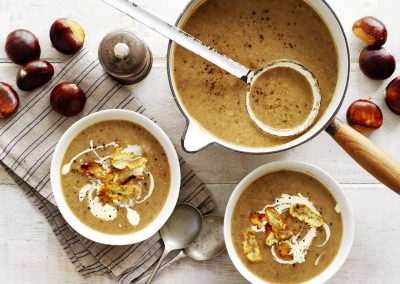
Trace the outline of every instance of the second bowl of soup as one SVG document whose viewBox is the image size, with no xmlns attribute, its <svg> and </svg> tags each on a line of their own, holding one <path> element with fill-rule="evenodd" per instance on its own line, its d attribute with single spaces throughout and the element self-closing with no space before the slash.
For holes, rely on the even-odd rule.
<svg viewBox="0 0 400 284">
<path fill-rule="evenodd" d="M 168 218 L 176 204 L 180 185 L 180 170 L 177 155 L 171 142 L 164 132 L 150 120 L 139 114 L 130 111 L 120 110 L 109 110 L 96 113 L 82 119 L 73 125 L 63 136 L 56 147 L 52 162 L 51 173 L 51 179 L 54 196 L 62 214 L 69 224 L 82 235 L 97 242 L 118 245 L 135 243 L 144 240 L 158 231 Z"/>
<path fill-rule="evenodd" d="M 229 201 L 226 212 L 224 230 L 227 250 L 235 266 L 243 276 L 253 283 L 321 283 L 329 279 L 340 267 L 348 256 L 354 237 L 354 220 L 348 201 L 339 185 L 323 171 L 311 165 L 298 162 L 283 161 L 271 163 L 258 168 L 242 180 L 233 193 Z"/>
</svg>

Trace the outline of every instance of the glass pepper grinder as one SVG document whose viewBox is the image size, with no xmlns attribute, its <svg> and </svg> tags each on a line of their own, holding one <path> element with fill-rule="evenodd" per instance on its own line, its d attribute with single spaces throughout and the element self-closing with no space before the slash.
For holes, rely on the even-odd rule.
<svg viewBox="0 0 400 284">
<path fill-rule="evenodd" d="M 102 40 L 99 47 L 98 52 L 99 61 L 107 73 L 116 80 L 125 85 L 134 84 L 144 79 L 148 74 L 151 69 L 153 60 L 151 52 L 148 46 L 140 36 L 128 30 L 116 30 L 106 35 Z"/>
</svg>

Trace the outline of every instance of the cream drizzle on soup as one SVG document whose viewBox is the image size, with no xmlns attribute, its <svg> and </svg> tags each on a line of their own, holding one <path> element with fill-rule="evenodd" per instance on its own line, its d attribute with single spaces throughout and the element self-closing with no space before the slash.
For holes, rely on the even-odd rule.
<svg viewBox="0 0 400 284">
<path fill-rule="evenodd" d="M 259 178 L 249 185 L 241 194 L 234 208 L 231 224 L 231 231 L 234 247 L 241 261 L 250 271 L 266 281 L 277 283 L 297 283 L 306 281 L 316 276 L 328 267 L 335 257 L 340 246 L 342 233 L 342 221 L 339 207 L 327 188 L 313 177 L 303 173 L 283 170 L 267 174 Z"/>
<path fill-rule="evenodd" d="M 124 234 L 140 230 L 149 224 L 160 212 L 168 195 L 170 184 L 170 171 L 167 157 L 160 143 L 144 128 L 131 122 L 115 120 L 98 123 L 87 128 L 75 137 L 68 148 L 64 157 L 61 172 L 61 181 L 64 195 L 69 206 L 77 217 L 87 225 L 99 231 L 114 234 Z"/>
</svg>

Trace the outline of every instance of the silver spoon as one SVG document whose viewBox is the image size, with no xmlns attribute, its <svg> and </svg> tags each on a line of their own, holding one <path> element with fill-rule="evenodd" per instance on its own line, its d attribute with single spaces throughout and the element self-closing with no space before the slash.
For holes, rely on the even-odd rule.
<svg viewBox="0 0 400 284">
<path fill-rule="evenodd" d="M 217 256 L 222 253 L 225 249 L 225 245 L 223 231 L 223 217 L 211 214 L 209 215 L 203 216 L 203 224 L 200 233 L 194 242 L 184 249 L 176 256 L 172 260 L 165 264 L 160 267 L 159 272 L 163 271 L 167 268 L 172 264 L 183 258 L 188 257 L 195 260 L 200 261 L 204 261 L 209 260 Z M 145 276 L 142 280 L 138 281 L 137 284 L 143 283 L 148 276 Z"/>
<path fill-rule="evenodd" d="M 256 71 L 249 69 L 226 56 L 219 53 L 215 50 L 178 28 L 165 22 L 137 6 L 136 4 L 128 0 L 102 0 L 118 10 L 142 23 L 152 29 L 205 59 L 211 62 L 250 85 L 246 95 L 246 106 L 248 114 L 254 123 L 263 131 L 276 136 L 291 136 L 300 134 L 309 128 L 315 120 L 318 114 L 321 100 L 319 85 L 313 74 L 304 66 L 292 60 L 282 60 L 273 62 L 266 66 Z M 313 103 L 311 111 L 302 124 L 291 128 L 278 128 L 270 126 L 266 124 L 257 118 L 252 109 L 250 102 L 251 87 L 258 77 L 264 73 L 274 68 L 280 68 L 280 67 L 293 69 L 298 72 L 306 78 L 311 88 L 313 97 Z"/>
<path fill-rule="evenodd" d="M 185 248 L 191 244 L 196 238 L 199 234 L 201 230 L 202 224 L 202 216 L 198 209 L 189 204 L 178 204 L 170 217 L 163 227 L 161 228 L 160 233 L 164 243 L 165 248 L 163 253 L 161 257 L 153 271 L 150 277 L 146 283 L 151 283 L 155 275 L 159 269 L 161 264 L 163 260 L 171 251 Z"/>
</svg>

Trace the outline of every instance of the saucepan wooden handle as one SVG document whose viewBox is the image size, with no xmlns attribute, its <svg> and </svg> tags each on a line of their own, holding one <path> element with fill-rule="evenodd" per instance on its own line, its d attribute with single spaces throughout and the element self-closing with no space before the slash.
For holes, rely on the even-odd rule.
<svg viewBox="0 0 400 284">
<path fill-rule="evenodd" d="M 326 130 L 341 147 L 357 162 L 372 175 L 395 192 L 400 193 L 400 164 L 390 156 L 377 145 L 367 138 L 346 124 L 341 122 L 339 119 L 335 118 Z"/>
</svg>

